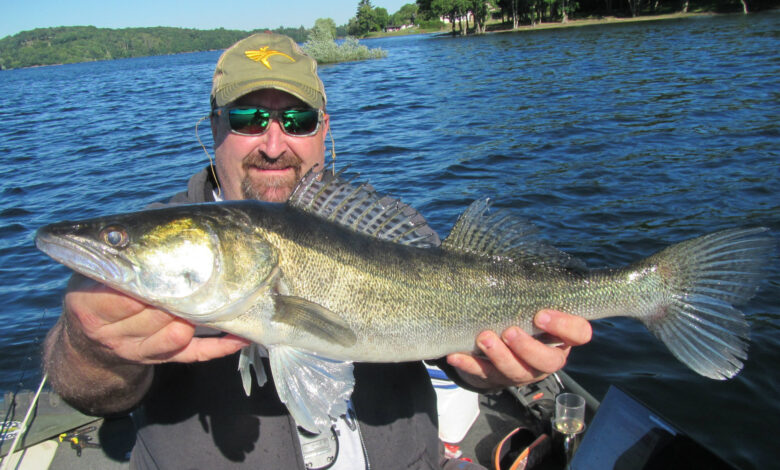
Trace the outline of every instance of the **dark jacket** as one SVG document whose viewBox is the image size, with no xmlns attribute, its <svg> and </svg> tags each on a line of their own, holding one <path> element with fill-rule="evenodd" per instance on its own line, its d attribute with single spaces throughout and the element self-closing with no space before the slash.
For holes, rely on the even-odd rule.
<svg viewBox="0 0 780 470">
<path fill-rule="evenodd" d="M 295 423 L 277 396 L 272 375 L 263 387 L 254 386 L 250 397 L 245 396 L 237 370 L 238 358 L 234 355 L 202 363 L 187 364 L 171 363 L 156 366 L 154 383 L 141 408 L 134 415 L 140 427 L 130 463 L 136 468 L 186 469 L 205 468 L 304 469 Z M 356 383 L 352 398 L 371 469 L 426 469 L 459 468 L 467 462 L 445 461 L 442 457 L 437 427 L 436 397 L 426 370 L 422 362 L 379 364 L 355 364 Z M 192 203 L 213 201 L 213 179 L 208 168 L 190 178 L 187 191 L 172 197 L 171 203 Z"/>
</svg>

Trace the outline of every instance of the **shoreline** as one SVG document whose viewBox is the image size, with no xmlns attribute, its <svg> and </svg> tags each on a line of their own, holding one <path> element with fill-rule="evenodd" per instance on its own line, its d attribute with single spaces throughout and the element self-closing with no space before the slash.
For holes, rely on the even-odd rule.
<svg viewBox="0 0 780 470">
<path fill-rule="evenodd" d="M 589 26 L 593 25 L 616 24 L 681 19 L 695 17 L 728 15 L 733 14 L 744 14 L 740 12 L 719 13 L 713 12 L 677 12 L 673 13 L 629 17 L 607 16 L 595 18 L 570 19 L 566 22 L 547 22 L 534 25 L 522 24 L 517 29 L 501 27 L 505 24 L 499 22 L 488 24 L 485 32 L 480 34 L 496 34 L 549 29 L 556 29 Z M 473 32 L 466 35 L 457 34 L 453 36 L 451 30 L 419 30 L 411 32 L 401 32 L 373 34 L 360 39 L 366 40 L 424 34 L 432 34 L 438 37 L 471 37 L 480 35 Z"/>
<path fill-rule="evenodd" d="M 370 41 L 375 39 L 399 37 L 418 35 L 430 35 L 440 38 L 450 37 L 457 38 L 473 37 L 483 34 L 498 34 L 590 26 L 597 25 L 632 23 L 683 19 L 694 17 L 718 16 L 735 14 L 744 15 L 740 12 L 724 12 L 699 11 L 684 13 L 679 12 L 631 17 L 610 16 L 570 19 L 566 22 L 546 22 L 533 25 L 524 24 L 515 29 L 508 27 L 506 23 L 497 21 L 487 24 L 485 32 L 480 34 L 472 33 L 465 35 L 457 34 L 453 35 L 449 28 L 432 30 L 415 28 L 389 33 L 373 33 L 360 39 L 360 41 Z M 72 62 L 61 62 L 46 64 L 40 64 L 18 67 L 4 68 L 0 67 L 0 72 L 14 70 L 18 70 L 42 67 L 94 62 L 109 60 L 149 57 L 151 55 L 137 55 L 139 56 L 121 57 L 107 59 L 103 58 L 94 58 L 79 60 Z M 191 50 L 180 52 L 163 52 L 155 55 L 170 55 L 174 54 L 203 52 L 207 50 Z M 748 13 L 749 14 L 761 13 L 767 11 L 778 11 L 776 8 Z"/>
<path fill-rule="evenodd" d="M 657 21 L 688 18 L 692 17 L 724 15 L 723 13 L 703 12 L 693 12 L 684 13 L 678 12 L 676 13 L 630 17 L 625 17 L 607 16 L 599 18 L 570 19 L 566 22 L 542 23 L 534 25 L 522 25 L 515 29 L 501 29 L 486 31 L 485 34 L 494 33 L 502 33 L 522 31 L 530 31 L 544 29 L 555 29 L 573 27 L 578 27 L 596 25 Z"/>
</svg>

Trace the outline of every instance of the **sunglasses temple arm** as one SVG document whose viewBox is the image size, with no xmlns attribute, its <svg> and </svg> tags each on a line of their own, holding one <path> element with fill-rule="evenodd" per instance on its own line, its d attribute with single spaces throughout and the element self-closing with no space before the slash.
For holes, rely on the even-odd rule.
<svg viewBox="0 0 780 470">
<path fill-rule="evenodd" d="M 196 137 L 204 152 L 207 156 L 210 164 L 210 169 L 212 173 L 213 179 L 217 186 L 217 196 L 221 198 L 221 188 L 216 174 L 213 160 L 211 154 L 207 150 L 202 142 L 201 138 L 199 136 L 199 124 L 203 121 L 210 118 L 211 115 L 207 115 L 200 118 L 196 123 L 195 127 L 195 131 Z"/>
<path fill-rule="evenodd" d="M 336 157 L 335 142 L 330 126 L 328 127 L 328 131 L 331 141 L 331 148 L 332 170 L 332 174 L 335 176 L 336 173 L 335 166 Z"/>
</svg>

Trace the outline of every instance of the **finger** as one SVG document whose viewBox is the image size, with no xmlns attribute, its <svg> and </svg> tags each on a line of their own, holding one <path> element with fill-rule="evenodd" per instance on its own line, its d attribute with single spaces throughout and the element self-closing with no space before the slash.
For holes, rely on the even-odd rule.
<svg viewBox="0 0 780 470">
<path fill-rule="evenodd" d="M 169 362 L 179 362 L 186 363 L 206 361 L 226 356 L 232 354 L 249 345 L 249 341 L 233 336 L 227 336 L 223 337 L 209 337 L 203 338 L 195 337 L 183 348 L 169 355 L 158 358 L 162 361 Z"/>
<path fill-rule="evenodd" d="M 560 347 L 550 347 L 532 337 L 527 333 L 518 327 L 511 327 L 501 333 L 503 341 L 512 355 L 524 365 L 527 370 L 547 374 L 555 372 L 563 368 L 570 348 L 568 346 Z M 503 372 L 504 371 L 499 363 L 495 365 Z"/>
<path fill-rule="evenodd" d="M 567 346 L 578 346 L 586 343 L 590 341 L 592 337 L 592 329 L 590 323 L 584 318 L 553 310 L 542 310 L 534 316 L 534 322 L 536 326 L 550 334 L 562 340 Z"/>
<path fill-rule="evenodd" d="M 165 312 L 151 308 L 147 308 L 138 313 L 109 323 L 91 325 L 86 322 L 83 328 L 86 334 L 95 341 L 119 353 L 125 358 L 128 351 L 120 352 L 126 341 L 130 346 L 137 345 L 156 335 L 155 340 L 149 344 L 174 341 L 177 348 L 182 347 L 190 340 L 195 328 L 190 324 Z M 96 323 L 100 321 L 90 317 L 85 317 L 84 322 L 94 321 Z M 164 329 L 174 323 L 178 324 L 170 330 Z"/>
<path fill-rule="evenodd" d="M 522 384 L 540 379 L 546 374 L 557 370 L 563 362 L 555 357 L 555 352 L 551 355 L 549 350 L 554 348 L 548 348 L 517 327 L 513 327 L 504 331 L 500 339 L 493 331 L 487 331 L 480 334 L 477 339 L 477 344 L 495 369 L 487 369 L 489 380 L 507 385 Z M 541 358 L 536 357 L 541 354 L 545 356 Z"/>
<path fill-rule="evenodd" d="M 161 351 L 150 359 L 155 362 L 200 362 L 207 361 L 232 354 L 251 343 L 250 341 L 231 335 L 215 337 L 200 338 L 191 336 L 184 346 L 175 349 L 172 346 L 183 341 L 189 331 L 182 327 L 180 332 L 174 333 L 174 329 L 179 328 L 175 323 L 170 325 L 163 334 L 168 335 L 168 343 L 163 342 Z M 178 334 L 182 335 L 180 339 L 175 339 Z"/>
<path fill-rule="evenodd" d="M 477 347 L 481 350 L 496 369 L 509 378 L 510 381 L 515 382 L 519 381 L 521 375 L 527 375 L 528 369 L 518 361 L 518 357 L 514 353 L 494 331 L 484 331 L 478 335 L 476 341 Z"/>
<path fill-rule="evenodd" d="M 194 339 L 195 326 L 182 320 L 174 318 L 168 323 L 152 333 L 140 335 L 135 341 L 131 341 L 126 347 L 134 347 L 139 361 L 147 363 L 167 362 L 177 355 L 184 351 Z"/>
<path fill-rule="evenodd" d="M 489 374 L 493 372 L 488 370 L 493 368 L 492 364 L 485 360 L 477 358 L 472 355 L 463 353 L 455 353 L 447 356 L 447 360 L 448 364 L 458 369 L 462 372 L 483 380 L 487 379 Z"/>
<path fill-rule="evenodd" d="M 163 311 L 152 308 L 146 308 L 140 312 L 110 325 L 110 327 L 120 331 L 125 335 L 145 338 L 173 324 L 186 326 L 186 332 L 194 332 L 194 326 L 185 320 Z M 189 338 L 193 334 L 189 333 Z"/>
<path fill-rule="evenodd" d="M 148 307 L 144 304 L 102 284 L 80 275 L 75 274 L 71 277 L 65 297 L 66 310 L 70 313 L 89 330 L 93 330 L 107 324 L 135 314 Z"/>
<path fill-rule="evenodd" d="M 466 382 L 475 387 L 482 389 L 493 389 L 513 385 L 513 383 L 497 370 L 489 360 L 475 357 L 473 355 L 457 353 L 447 356 L 447 360 L 450 365 L 456 368 L 461 378 Z"/>
</svg>

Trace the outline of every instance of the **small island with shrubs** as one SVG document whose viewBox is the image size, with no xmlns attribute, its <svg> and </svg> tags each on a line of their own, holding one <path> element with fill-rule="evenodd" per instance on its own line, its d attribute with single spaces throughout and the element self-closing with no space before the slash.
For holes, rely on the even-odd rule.
<svg viewBox="0 0 780 470">
<path fill-rule="evenodd" d="M 309 33 L 307 41 L 302 46 L 303 50 L 321 64 L 381 58 L 387 57 L 387 52 L 379 48 L 370 49 L 366 46 L 359 44 L 358 40 L 352 36 L 348 36 L 344 41 L 337 43 L 335 39 L 337 28 L 334 21 L 329 19 L 318 19 Z"/>
</svg>

